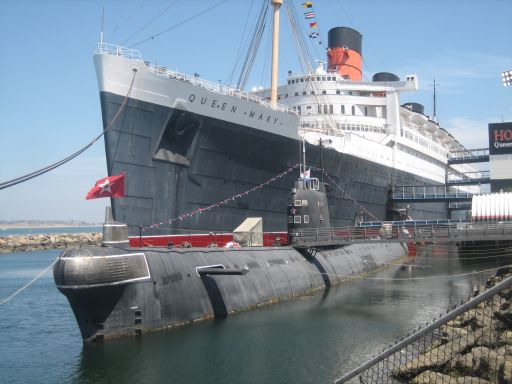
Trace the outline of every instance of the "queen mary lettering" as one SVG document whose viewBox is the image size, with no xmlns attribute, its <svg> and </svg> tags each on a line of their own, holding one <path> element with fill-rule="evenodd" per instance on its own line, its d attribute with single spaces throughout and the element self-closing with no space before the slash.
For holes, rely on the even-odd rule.
<svg viewBox="0 0 512 384">
<path fill-rule="evenodd" d="M 201 105 L 207 105 L 211 107 L 211 108 L 215 108 L 219 109 L 223 111 L 229 110 L 233 113 L 235 113 L 237 109 L 237 106 L 233 105 L 229 109 L 229 103 L 225 102 L 220 102 L 216 99 L 211 99 L 211 101 L 209 101 L 208 97 L 201 97 L 200 102 Z M 196 95 L 195 94 L 191 94 L 188 99 L 190 103 L 194 103 L 196 99 Z"/>
</svg>

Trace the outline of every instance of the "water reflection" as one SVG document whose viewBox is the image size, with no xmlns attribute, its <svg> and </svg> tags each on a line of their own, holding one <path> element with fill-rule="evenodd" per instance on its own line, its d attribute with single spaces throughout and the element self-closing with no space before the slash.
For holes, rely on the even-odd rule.
<svg viewBox="0 0 512 384">
<path fill-rule="evenodd" d="M 142 336 L 83 347 L 79 364 L 72 375 L 74 383 L 189 383 L 194 382 L 211 383 L 215 382 L 230 383 L 292 382 L 297 383 L 330 382 L 365 361 L 390 344 L 454 306 L 470 295 L 474 287 L 490 276 L 490 270 L 480 274 L 470 274 L 475 271 L 486 270 L 512 262 L 510 251 L 497 256 L 490 251 L 475 253 L 458 251 L 456 247 L 437 244 L 418 247 L 416 255 L 405 266 L 396 265 L 367 278 L 346 283 L 315 295 L 231 316 L 223 320 L 210 321 Z"/>
</svg>

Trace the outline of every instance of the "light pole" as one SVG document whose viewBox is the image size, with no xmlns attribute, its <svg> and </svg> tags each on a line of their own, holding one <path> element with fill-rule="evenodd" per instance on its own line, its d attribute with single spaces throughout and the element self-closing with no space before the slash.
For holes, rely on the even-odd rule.
<svg viewBox="0 0 512 384">
<path fill-rule="evenodd" d="M 502 77 L 503 85 L 506 86 L 511 86 L 512 84 L 512 70 L 507 71 L 503 72 L 502 73 Z"/>
</svg>

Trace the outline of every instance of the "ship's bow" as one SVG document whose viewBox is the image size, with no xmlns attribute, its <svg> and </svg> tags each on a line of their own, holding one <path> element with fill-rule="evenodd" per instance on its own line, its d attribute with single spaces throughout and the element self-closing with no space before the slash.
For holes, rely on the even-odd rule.
<svg viewBox="0 0 512 384">
<path fill-rule="evenodd" d="M 126 252 L 121 249 L 101 247 L 84 247 L 67 250 L 61 254 L 54 267 L 53 273 L 56 286 L 67 298 L 73 311 L 80 329 L 84 342 L 96 341 L 141 332 L 137 319 L 141 316 L 140 312 L 134 302 L 136 298 L 133 292 L 133 283 L 146 281 L 150 279 L 150 275 L 144 252 Z"/>
</svg>

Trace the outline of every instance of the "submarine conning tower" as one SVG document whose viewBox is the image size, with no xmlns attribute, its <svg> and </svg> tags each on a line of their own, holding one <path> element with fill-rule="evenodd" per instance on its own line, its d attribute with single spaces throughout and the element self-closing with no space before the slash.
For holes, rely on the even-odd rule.
<svg viewBox="0 0 512 384">
<path fill-rule="evenodd" d="M 288 234 L 295 230 L 321 228 L 330 227 L 330 219 L 326 194 L 325 191 L 325 185 L 316 178 L 301 178 L 296 180 L 290 194 L 288 204 Z"/>
<path fill-rule="evenodd" d="M 357 31 L 351 28 L 345 27 L 336 27 L 328 31 L 328 48 L 327 52 L 328 64 L 328 71 L 337 72 L 346 80 L 361 81 L 362 77 L 362 35 Z"/>
</svg>

